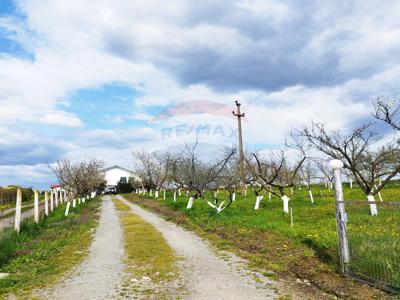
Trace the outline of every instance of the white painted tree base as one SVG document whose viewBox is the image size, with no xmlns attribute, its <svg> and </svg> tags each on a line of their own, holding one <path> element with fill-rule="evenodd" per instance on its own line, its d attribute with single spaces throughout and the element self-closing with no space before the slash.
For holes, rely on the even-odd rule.
<svg viewBox="0 0 400 300">
<path fill-rule="evenodd" d="M 257 210 L 259 209 L 259 205 L 261 201 L 263 198 L 262 194 L 261 196 L 257 196 L 256 199 L 256 201 L 254 209 Z"/>
<path fill-rule="evenodd" d="M 187 209 L 191 209 L 193 205 L 194 199 L 193 197 L 190 197 L 187 204 L 187 208 L 186 206 Z"/>
<path fill-rule="evenodd" d="M 289 213 L 289 204 L 288 206 L 290 199 L 290 198 L 285 195 L 281 197 L 281 199 L 283 202 L 283 209 L 284 213 Z"/>
</svg>

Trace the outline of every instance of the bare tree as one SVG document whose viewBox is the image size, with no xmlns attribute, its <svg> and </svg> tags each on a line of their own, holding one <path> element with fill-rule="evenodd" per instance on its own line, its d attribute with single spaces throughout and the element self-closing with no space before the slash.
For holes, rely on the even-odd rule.
<svg viewBox="0 0 400 300">
<path fill-rule="evenodd" d="M 103 172 L 101 170 L 103 167 L 103 162 L 95 159 L 90 159 L 77 162 L 73 162 L 68 159 L 57 162 L 55 167 L 51 167 L 57 178 L 62 188 L 66 190 L 71 198 L 75 198 L 77 196 L 82 197 L 94 191 L 105 183 Z"/>
<path fill-rule="evenodd" d="M 314 199 L 311 186 L 314 181 L 317 177 L 317 171 L 315 165 L 315 161 L 308 159 L 302 166 L 300 169 L 300 176 L 302 181 L 305 182 L 311 202 L 314 203 Z"/>
<path fill-rule="evenodd" d="M 142 179 L 142 183 L 144 187 L 150 190 L 155 189 L 157 195 L 160 190 L 167 187 L 166 186 L 169 178 L 172 161 L 172 157 L 170 153 L 149 153 L 143 150 L 133 152 L 135 171 L 138 176 Z"/>
<path fill-rule="evenodd" d="M 251 181 L 249 182 L 252 186 L 257 185 L 272 194 L 280 198 L 283 202 L 283 209 L 285 213 L 289 212 L 288 204 L 293 193 L 293 188 L 299 181 L 299 172 L 302 165 L 305 160 L 305 156 L 297 162 L 293 164 L 289 163 L 284 151 L 277 153 L 272 152 L 266 157 L 262 157 L 252 152 L 252 160 L 246 160 L 248 171 L 251 175 Z M 258 209 L 259 203 L 262 199 L 262 196 L 257 196 L 255 207 L 255 209 Z"/>
<path fill-rule="evenodd" d="M 385 122 L 391 126 L 394 130 L 400 130 L 400 98 L 390 99 L 381 97 L 377 97 L 374 101 L 374 109 L 373 116 L 377 119 Z"/>
<path fill-rule="evenodd" d="M 178 159 L 174 159 L 172 165 L 172 174 L 173 181 L 177 186 L 182 187 L 188 190 L 190 196 L 187 205 L 187 209 L 191 209 L 193 204 L 196 199 L 202 199 L 211 207 L 217 210 L 218 213 L 231 205 L 232 201 L 232 197 L 230 195 L 229 200 L 225 200 L 218 204 L 218 199 L 213 193 L 218 187 L 218 183 L 224 180 L 226 184 L 229 181 L 228 170 L 232 163 L 234 155 L 234 150 L 230 150 L 224 153 L 219 160 L 212 162 L 205 162 L 201 160 L 197 150 L 197 142 L 193 145 L 186 145 L 184 151 L 180 154 Z M 230 182 L 229 184 L 230 188 L 232 185 Z"/>
<path fill-rule="evenodd" d="M 355 180 L 366 195 L 370 205 L 371 215 L 376 215 L 377 211 L 374 196 L 395 176 L 400 172 L 400 151 L 398 142 L 389 142 L 382 146 L 378 147 L 378 142 L 382 142 L 381 137 L 371 130 L 372 124 L 366 124 L 354 129 L 350 133 L 345 134 L 339 130 L 327 130 L 323 124 L 317 124 L 313 123 L 308 127 L 304 127 L 302 130 L 298 131 L 298 135 L 306 139 L 315 149 L 332 158 L 342 160 L 345 168 L 349 170 L 353 175 Z M 377 186 L 377 181 L 384 177 L 384 179 Z"/>
</svg>

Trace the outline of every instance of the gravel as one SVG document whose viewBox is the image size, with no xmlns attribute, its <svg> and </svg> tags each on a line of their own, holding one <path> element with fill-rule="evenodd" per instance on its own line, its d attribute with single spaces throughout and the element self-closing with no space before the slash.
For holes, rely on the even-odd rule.
<svg viewBox="0 0 400 300">
<path fill-rule="evenodd" d="M 122 231 L 117 213 L 110 196 L 105 196 L 103 200 L 99 224 L 95 233 L 93 242 L 89 250 L 90 252 L 86 260 L 74 270 L 61 282 L 50 289 L 39 292 L 38 295 L 41 299 L 72 299 L 76 300 L 95 299 L 116 299 L 118 290 L 117 287 L 121 280 L 123 275 L 123 258 L 124 252 Z"/>
<path fill-rule="evenodd" d="M 133 204 L 118 196 L 120 200 L 129 205 L 133 212 L 141 217 L 147 222 L 151 224 L 162 233 L 166 240 L 179 256 L 183 258 L 182 265 L 183 267 L 182 274 L 188 284 L 187 288 L 188 294 L 183 298 L 190 299 L 228 299 L 232 300 L 239 299 L 274 299 L 276 295 L 272 287 L 274 283 L 262 275 L 248 270 L 244 261 L 232 253 L 226 252 L 222 255 L 216 255 L 207 243 L 196 235 L 170 222 L 165 221 L 164 219 Z"/>
</svg>

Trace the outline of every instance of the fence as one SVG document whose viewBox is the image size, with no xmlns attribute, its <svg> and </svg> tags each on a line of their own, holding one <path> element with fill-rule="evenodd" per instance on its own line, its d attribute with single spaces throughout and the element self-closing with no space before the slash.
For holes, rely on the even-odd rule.
<svg viewBox="0 0 400 300">
<path fill-rule="evenodd" d="M 400 294 L 400 202 L 394 201 L 377 201 L 372 204 L 366 200 L 362 201 L 344 201 L 343 194 L 340 171 L 344 164 L 338 160 L 334 160 L 329 163 L 334 172 L 335 180 L 336 204 L 336 217 L 339 246 L 339 254 L 342 272 L 350 276 L 385 290 Z M 373 215 L 370 214 L 377 209 L 377 214 Z"/>
<path fill-rule="evenodd" d="M 400 293 L 400 202 L 383 202 L 377 201 L 378 215 L 371 216 L 368 202 L 366 201 L 345 201 L 345 205 L 347 214 L 347 231 L 350 260 L 349 266 L 347 270 L 347 274 L 358 279 L 366 281 L 371 284 L 388 291 Z"/>
</svg>

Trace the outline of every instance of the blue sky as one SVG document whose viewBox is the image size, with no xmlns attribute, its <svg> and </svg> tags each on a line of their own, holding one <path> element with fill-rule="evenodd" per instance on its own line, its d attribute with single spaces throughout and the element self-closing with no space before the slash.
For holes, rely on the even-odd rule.
<svg viewBox="0 0 400 300">
<path fill-rule="evenodd" d="M 85 0 L 0 0 L 0 134 L 0 185 L 19 184 L 43 188 L 55 181 L 49 166 L 64 158 L 78 160 L 87 157 L 98 157 L 107 165 L 119 164 L 133 169 L 131 151 L 137 149 L 157 150 L 175 147 L 198 139 L 211 152 L 220 145 L 235 145 L 236 121 L 230 114 L 236 99 L 240 100 L 248 118 L 244 125 L 244 136 L 247 149 L 261 151 L 279 148 L 290 129 L 315 121 L 326 123 L 329 127 L 345 129 L 370 119 L 372 99 L 377 96 L 398 96 L 400 68 L 400 4 L 396 1 L 264 1 L 260 0 L 212 1 L 137 1 L 119 0 L 111 1 Z M 171 111 L 171 118 L 156 118 L 164 111 Z"/>
</svg>

